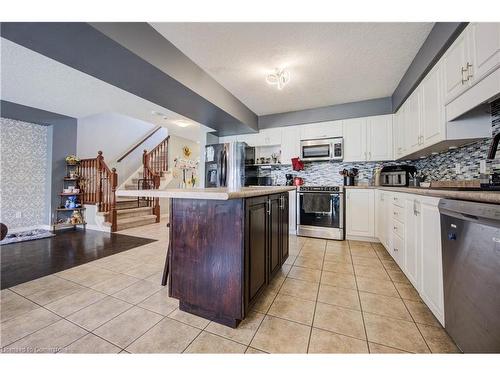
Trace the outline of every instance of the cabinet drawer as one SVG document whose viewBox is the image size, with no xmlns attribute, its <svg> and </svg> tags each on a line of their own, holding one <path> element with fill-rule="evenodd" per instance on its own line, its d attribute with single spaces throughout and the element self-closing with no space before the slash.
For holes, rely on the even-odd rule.
<svg viewBox="0 0 500 375">
<path fill-rule="evenodd" d="M 404 242 L 402 238 L 396 234 L 395 234 L 392 239 L 391 250 L 391 254 L 398 265 L 403 268 L 402 266 L 402 262 L 404 253 Z"/>
<path fill-rule="evenodd" d="M 392 220 L 393 226 L 393 233 L 397 234 L 399 237 L 404 238 L 404 224 L 397 220 Z"/>
<path fill-rule="evenodd" d="M 404 208 L 393 204 L 392 207 L 393 208 L 392 213 L 392 217 L 402 223 L 404 223 L 405 212 Z"/>
<path fill-rule="evenodd" d="M 397 195 L 393 195 L 392 200 L 393 198 L 393 203 L 395 206 L 403 208 L 404 206 L 404 199 L 403 199 Z"/>
</svg>

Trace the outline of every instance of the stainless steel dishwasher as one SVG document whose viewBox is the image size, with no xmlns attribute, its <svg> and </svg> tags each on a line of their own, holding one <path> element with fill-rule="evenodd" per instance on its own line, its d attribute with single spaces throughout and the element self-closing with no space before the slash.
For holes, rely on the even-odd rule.
<svg viewBox="0 0 500 375">
<path fill-rule="evenodd" d="M 500 205 L 444 199 L 439 202 L 441 217 L 442 249 L 444 285 L 445 329 L 464 353 L 500 353 Z"/>
</svg>

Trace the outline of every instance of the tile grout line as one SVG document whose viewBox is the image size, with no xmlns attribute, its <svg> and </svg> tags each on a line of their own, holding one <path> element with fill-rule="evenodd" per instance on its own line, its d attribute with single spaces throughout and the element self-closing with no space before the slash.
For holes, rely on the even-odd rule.
<svg viewBox="0 0 500 375">
<path fill-rule="evenodd" d="M 353 263 L 354 276 L 358 298 L 358 300 L 360 307 L 361 314 L 366 341 L 366 345 L 369 355 L 371 352 L 369 345 L 368 337 L 367 332 L 365 319 L 364 315 L 363 308 L 360 296 L 359 286 L 358 286 L 356 269 Z M 351 264 L 352 263 L 352 259 L 351 244 L 349 240 L 348 242 L 349 252 L 351 260 Z M 369 247 L 372 248 L 372 246 Z"/>
</svg>

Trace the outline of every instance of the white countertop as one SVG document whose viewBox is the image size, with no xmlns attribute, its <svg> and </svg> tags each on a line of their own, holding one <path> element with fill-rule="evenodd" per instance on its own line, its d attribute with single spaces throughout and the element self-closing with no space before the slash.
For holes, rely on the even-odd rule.
<svg viewBox="0 0 500 375">
<path fill-rule="evenodd" d="M 238 199 L 280 193 L 288 191 L 295 190 L 296 186 L 260 186 L 258 187 L 244 187 L 236 189 L 220 188 L 194 188 L 180 189 L 136 190 L 117 190 L 116 195 L 120 197 L 147 197 L 170 198 L 197 199 L 220 200 Z"/>
</svg>

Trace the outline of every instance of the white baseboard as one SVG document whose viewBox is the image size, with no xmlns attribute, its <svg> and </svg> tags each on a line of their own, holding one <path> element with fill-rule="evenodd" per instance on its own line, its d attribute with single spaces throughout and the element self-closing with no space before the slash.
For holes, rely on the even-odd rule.
<svg viewBox="0 0 500 375">
<path fill-rule="evenodd" d="M 350 235 L 346 235 L 346 240 L 364 241 L 367 242 L 380 243 L 379 239 L 378 238 L 370 237 L 356 236 Z"/>
</svg>

